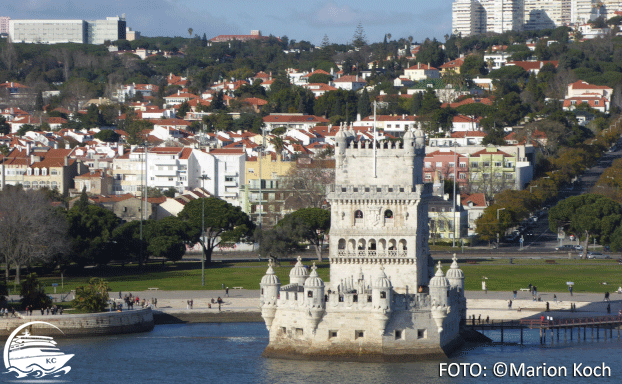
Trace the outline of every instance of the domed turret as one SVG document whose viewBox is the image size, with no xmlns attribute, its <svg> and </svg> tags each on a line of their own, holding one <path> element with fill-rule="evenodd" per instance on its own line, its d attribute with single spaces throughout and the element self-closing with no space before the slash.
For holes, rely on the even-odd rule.
<svg viewBox="0 0 622 384">
<path fill-rule="evenodd" d="M 308 320 L 309 324 L 314 334 L 316 328 L 324 313 L 325 307 L 324 287 L 325 287 L 323 280 L 319 276 L 314 262 L 312 268 L 312 270 L 304 284 L 305 300 L 306 307 L 308 308 Z"/>
<path fill-rule="evenodd" d="M 308 276 L 307 270 L 302 263 L 300 256 L 298 256 L 296 265 L 291 269 L 289 276 L 289 284 L 297 284 L 303 286 Z"/>
<path fill-rule="evenodd" d="M 448 302 L 447 297 L 447 293 L 450 285 L 448 280 L 445 276 L 442 270 L 442 266 L 440 260 L 437 266 L 437 271 L 434 277 L 430 280 L 429 284 L 429 288 L 431 299 L 439 305 L 447 305 Z"/>
<path fill-rule="evenodd" d="M 372 287 L 372 304 L 374 312 L 374 319 L 380 332 L 380 335 L 383 335 L 387 324 L 390 318 L 392 309 L 391 307 L 392 301 L 392 284 L 390 280 L 385 274 L 383 265 L 380 268 L 380 275 L 375 281 Z"/>
<path fill-rule="evenodd" d="M 260 301 L 262 312 L 262 317 L 264 318 L 266 325 L 269 331 L 276 312 L 276 311 L 280 288 L 280 281 L 273 268 L 272 260 L 270 260 L 268 269 L 266 273 L 262 278 L 260 285 Z"/>
<path fill-rule="evenodd" d="M 451 266 L 446 275 L 447 279 L 449 282 L 451 288 L 457 287 L 460 291 L 464 290 L 464 274 L 462 270 L 458 266 L 456 254 L 454 254 L 453 259 Z"/>
<path fill-rule="evenodd" d="M 425 150 L 425 134 L 422 129 L 417 129 L 415 132 L 415 148 L 417 152 L 420 152 Z"/>
<path fill-rule="evenodd" d="M 404 135 L 403 138 L 404 149 L 406 149 L 409 154 L 413 155 L 415 151 L 414 145 L 415 141 L 415 138 L 412 132 L 413 131 L 407 130 Z"/>
</svg>

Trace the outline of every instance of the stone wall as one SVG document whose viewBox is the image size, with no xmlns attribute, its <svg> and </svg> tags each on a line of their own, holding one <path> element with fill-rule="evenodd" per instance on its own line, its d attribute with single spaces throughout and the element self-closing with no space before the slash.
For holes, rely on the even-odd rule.
<svg viewBox="0 0 622 384">
<path fill-rule="evenodd" d="M 0 338 L 6 338 L 19 326 L 28 322 L 35 321 L 43 321 L 57 326 L 65 335 L 52 335 L 55 337 L 85 337 L 121 334 L 128 333 L 148 332 L 154 328 L 154 322 L 152 310 L 148 308 L 146 309 L 118 312 L 109 312 L 92 314 L 58 315 L 40 315 L 24 316 L 20 318 L 4 318 L 0 319 Z M 31 334 L 48 335 L 50 327 L 44 325 L 36 324 L 30 329 Z"/>
</svg>

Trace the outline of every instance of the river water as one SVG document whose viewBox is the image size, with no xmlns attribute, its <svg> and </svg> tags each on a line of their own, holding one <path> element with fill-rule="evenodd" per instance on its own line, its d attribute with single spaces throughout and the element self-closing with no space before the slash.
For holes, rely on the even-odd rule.
<svg viewBox="0 0 622 384">
<path fill-rule="evenodd" d="M 622 378 L 622 343 L 616 340 L 598 341 L 558 343 L 541 347 L 537 332 L 527 332 L 525 336 L 526 345 L 522 346 L 510 343 L 519 339 L 519 332 L 505 334 L 505 340 L 511 344 L 467 347 L 444 362 L 434 361 L 410 363 L 367 363 L 289 361 L 261 358 L 261 354 L 268 342 L 268 333 L 263 323 L 201 324 L 162 325 L 147 333 L 87 339 L 57 340 L 59 348 L 65 353 L 76 354 L 68 363 L 71 367 L 71 372 L 53 381 L 84 383 L 241 383 L 459 383 L 492 382 L 517 383 L 552 383 L 579 382 L 618 383 Z M 530 378 L 510 376 L 494 377 L 493 368 L 495 363 L 515 364 L 517 370 L 524 362 L 526 374 L 529 367 L 567 367 L 567 375 L 560 377 L 538 377 Z M 481 363 L 482 372 L 475 364 L 471 368 L 480 377 L 449 377 L 446 372 L 441 378 L 439 367 L 441 363 Z M 608 365 L 612 376 L 601 378 L 573 377 L 573 363 L 583 363 L 583 367 Z M 0 376 L 0 381 L 11 381 L 10 373 Z M 499 340 L 498 334 L 491 334 L 493 340 Z M 44 382 L 39 379 L 30 382 Z"/>
</svg>

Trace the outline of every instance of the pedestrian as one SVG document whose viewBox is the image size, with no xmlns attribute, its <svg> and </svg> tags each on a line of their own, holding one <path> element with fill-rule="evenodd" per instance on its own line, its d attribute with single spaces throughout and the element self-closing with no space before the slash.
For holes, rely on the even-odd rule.
<svg viewBox="0 0 622 384">
<path fill-rule="evenodd" d="M 226 287 L 226 289 L 225 293 L 226 297 L 229 297 L 229 287 Z"/>
<path fill-rule="evenodd" d="M 546 312 L 549 312 L 550 308 L 548 300 L 546 303 Z"/>
<path fill-rule="evenodd" d="M 59 312 L 60 315 L 62 315 L 64 310 L 63 307 L 60 307 Z"/>
<path fill-rule="evenodd" d="M 511 309 L 512 307 L 512 300 L 509 300 L 508 303 L 508 308 Z"/>
<path fill-rule="evenodd" d="M 190 309 L 193 309 L 193 299 L 191 299 L 190 302 Z"/>
<path fill-rule="evenodd" d="M 530 292 L 532 292 L 532 285 L 531 282 L 528 286 Z"/>
<path fill-rule="evenodd" d="M 555 293 L 553 297 L 555 304 L 557 304 L 557 298 Z"/>
<path fill-rule="evenodd" d="M 605 301 L 609 302 L 609 292 L 605 292 L 604 297 L 604 301 Z"/>
<path fill-rule="evenodd" d="M 157 308 L 157 298 L 153 298 L 152 301 L 154 305 L 155 308 Z"/>
<path fill-rule="evenodd" d="M 514 290 L 513 293 L 513 299 L 516 300 L 517 296 L 517 290 Z"/>
<path fill-rule="evenodd" d="M 541 323 L 544 323 L 544 317 L 545 316 L 541 315 Z"/>
<path fill-rule="evenodd" d="M 41 315 L 43 316 L 45 313 L 44 308 L 41 308 Z"/>
<path fill-rule="evenodd" d="M 187 300 L 187 309 L 190 309 L 190 302 L 191 301 Z"/>
<path fill-rule="evenodd" d="M 572 298 L 573 294 L 573 287 L 571 286 L 569 286 L 569 292 Z"/>
<path fill-rule="evenodd" d="M 535 286 L 533 286 L 534 295 L 538 296 L 537 295 L 537 287 Z"/>
<path fill-rule="evenodd" d="M 490 320 L 488 315 L 486 318 L 486 324 L 489 324 L 489 320 Z"/>
<path fill-rule="evenodd" d="M 478 319 L 478 324 L 481 324 L 481 314 L 479 314 Z"/>
<path fill-rule="evenodd" d="M 122 293 L 123 292 L 119 291 L 119 299 L 122 299 Z"/>
<path fill-rule="evenodd" d="M 50 313 L 50 309 L 48 306 L 46 310 L 46 315 L 49 315 Z"/>
<path fill-rule="evenodd" d="M 607 305 L 607 313 L 610 314 L 611 312 L 611 306 L 609 302 Z"/>
</svg>

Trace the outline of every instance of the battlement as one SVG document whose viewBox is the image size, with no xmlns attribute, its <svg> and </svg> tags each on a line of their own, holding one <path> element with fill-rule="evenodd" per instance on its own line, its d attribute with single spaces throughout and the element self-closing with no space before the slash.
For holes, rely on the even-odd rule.
<svg viewBox="0 0 622 384">
<path fill-rule="evenodd" d="M 427 183 L 425 184 L 418 184 L 410 186 L 396 185 L 338 185 L 332 184 L 327 187 L 327 198 L 330 200 L 336 199 L 345 200 L 357 200 L 361 199 L 378 200 L 417 200 L 432 193 L 432 184 Z"/>
</svg>

